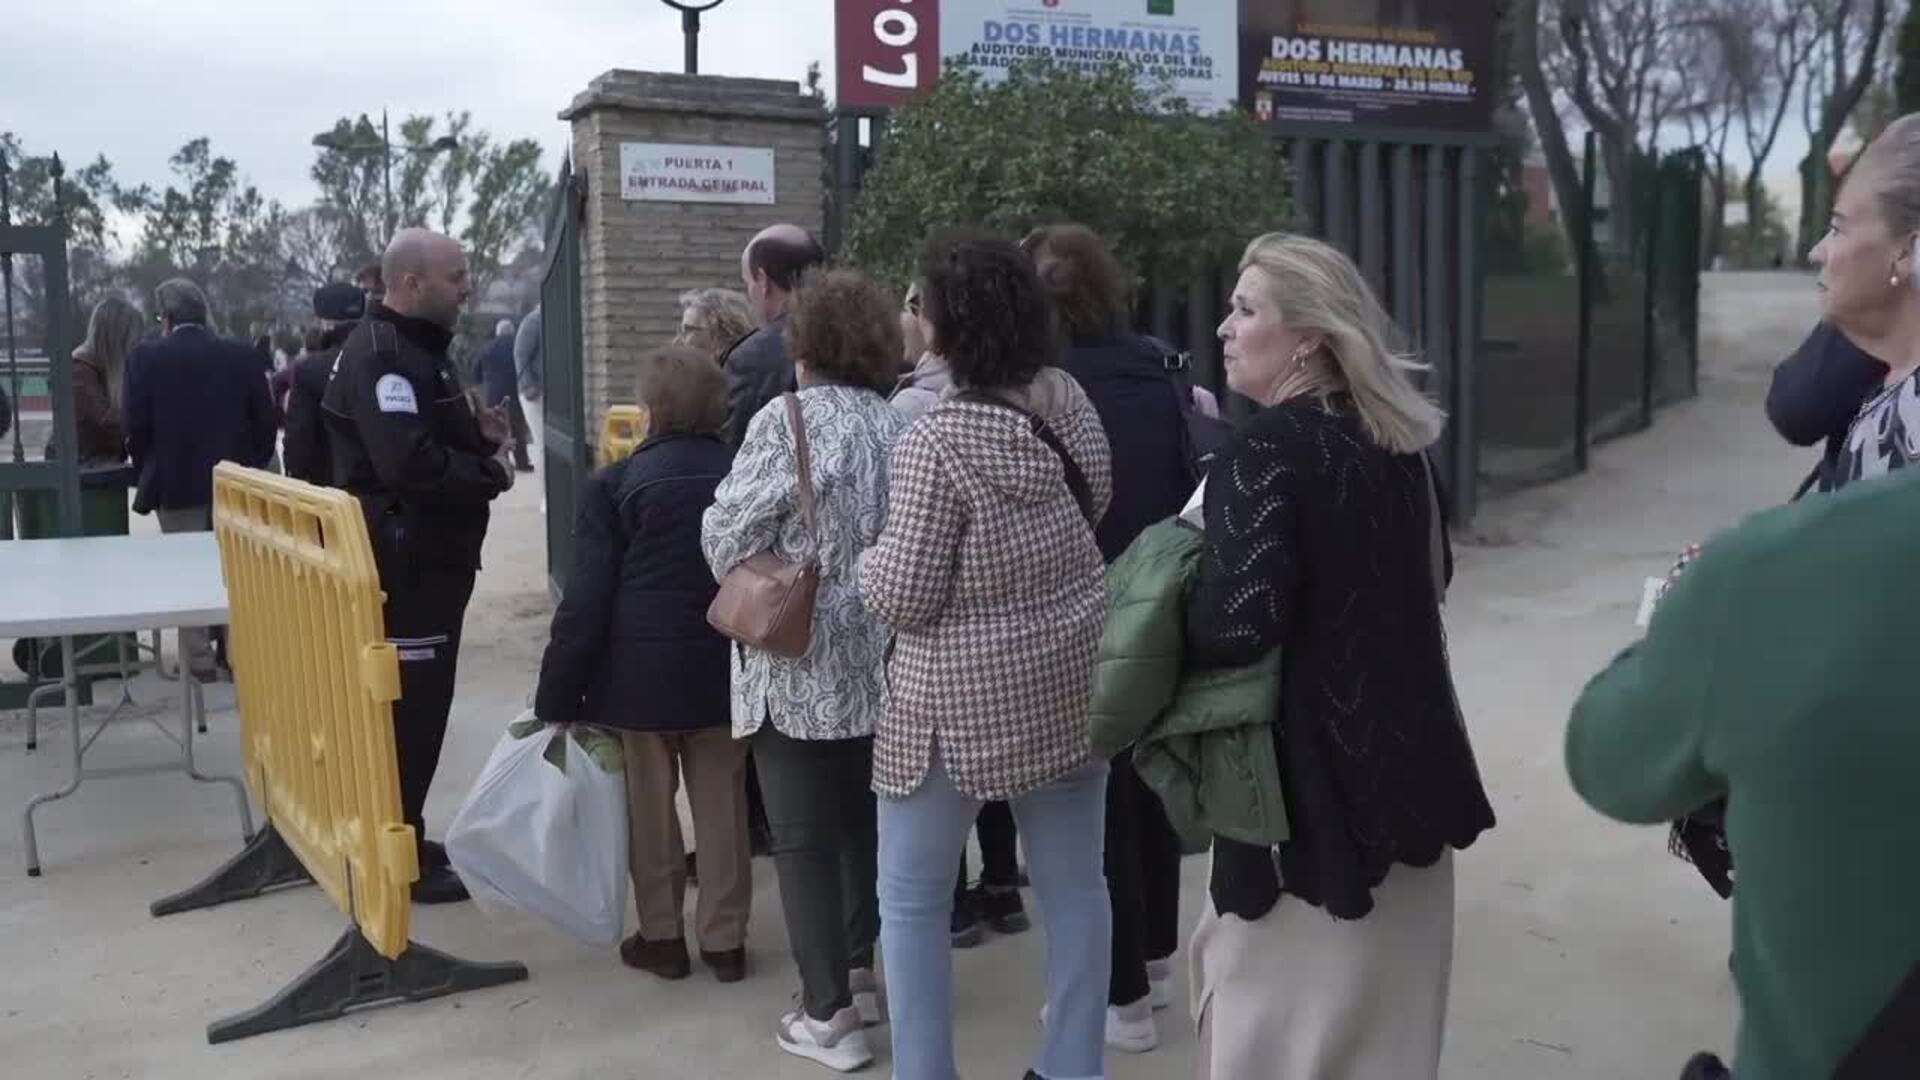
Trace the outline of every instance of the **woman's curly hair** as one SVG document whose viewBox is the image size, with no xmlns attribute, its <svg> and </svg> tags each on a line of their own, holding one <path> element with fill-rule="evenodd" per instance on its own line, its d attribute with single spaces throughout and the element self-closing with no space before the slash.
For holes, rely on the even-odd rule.
<svg viewBox="0 0 1920 1080">
<path fill-rule="evenodd" d="M 812 377 L 824 382 L 864 387 L 888 394 L 897 382 L 903 348 L 902 332 L 894 299 L 875 282 L 854 271 L 836 270 L 809 274 L 798 288 L 786 337 L 788 354 L 805 364 Z"/>
<path fill-rule="evenodd" d="M 1037 277 L 1032 259 L 1012 242 L 982 231 L 953 229 L 936 232 L 922 247 L 917 266 L 923 312 L 933 328 L 932 349 L 946 360 L 956 381 L 965 387 L 987 389 L 1026 384 L 1055 359 L 1057 343 L 1051 309 Z"/>
</svg>

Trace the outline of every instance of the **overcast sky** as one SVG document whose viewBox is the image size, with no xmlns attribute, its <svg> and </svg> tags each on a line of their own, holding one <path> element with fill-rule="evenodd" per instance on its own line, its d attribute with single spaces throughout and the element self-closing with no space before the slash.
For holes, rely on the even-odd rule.
<svg viewBox="0 0 1920 1080">
<path fill-rule="evenodd" d="M 91 0 L 0 0 L 0 129 L 18 133 L 30 153 L 60 152 L 70 163 L 106 153 L 123 181 L 161 186 L 170 179 L 166 158 L 183 143 L 204 134 L 266 194 L 294 206 L 313 199 L 311 137 L 342 115 L 392 113 L 396 129 L 401 116 L 465 109 L 498 140 L 533 136 L 547 149 L 549 167 L 556 167 L 569 132 L 556 115 L 592 78 L 613 68 L 681 71 L 683 44 L 680 15 L 656 0 Z M 814 59 L 832 76 L 832 0 L 728 0 L 703 18 L 701 65 L 704 73 L 799 80 Z"/>
<path fill-rule="evenodd" d="M 679 71 L 683 45 L 679 15 L 656 0 L 109 0 L 0 0 L 0 129 L 17 132 L 31 153 L 57 150 L 72 163 L 107 154 L 124 182 L 163 185 L 170 179 L 166 158 L 185 141 L 203 134 L 268 196 L 296 206 L 312 200 L 310 138 L 342 115 L 437 114 L 464 108 L 498 139 L 536 137 L 554 168 L 569 133 L 555 115 L 594 77 L 612 68 Z M 831 94 L 833 70 L 832 0 L 728 0 L 704 16 L 702 67 L 706 73 L 801 80 L 810 61 L 821 61 Z M 1786 121 L 1768 171 L 1777 188 L 1786 188 L 1806 144 L 1796 110 Z M 1737 132 L 1731 156 L 1744 159 Z"/>
</svg>

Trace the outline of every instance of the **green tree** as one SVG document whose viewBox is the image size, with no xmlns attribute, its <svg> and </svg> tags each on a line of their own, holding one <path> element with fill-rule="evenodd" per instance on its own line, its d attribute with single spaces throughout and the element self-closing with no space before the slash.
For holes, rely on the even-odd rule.
<svg viewBox="0 0 1920 1080">
<path fill-rule="evenodd" d="M 332 145 L 319 149 L 309 174 L 321 192 L 315 206 L 334 232 L 343 257 L 356 266 L 372 260 L 384 246 L 386 238 L 381 130 L 364 114 L 356 119 L 340 118 L 327 134 Z M 402 124 L 403 134 L 409 121 Z"/>
<path fill-rule="evenodd" d="M 553 186 L 541 163 L 541 148 L 533 139 L 523 139 L 487 149 L 479 161 L 465 227 L 459 235 L 466 249 L 475 295 L 480 295 L 499 278 L 508 263 L 526 247 L 541 242 L 540 229 Z"/>
<path fill-rule="evenodd" d="M 400 121 L 392 154 L 394 216 L 399 227 L 426 226 L 456 237 L 466 246 L 476 291 L 483 291 L 529 242 L 534 242 L 552 184 L 540 166 L 541 147 L 530 138 L 497 145 L 489 132 L 474 129 L 470 113 L 462 111 L 439 118 L 415 115 Z M 287 252 L 296 263 L 322 272 L 342 261 L 352 266 L 376 258 L 387 239 L 381 132 L 367 116 L 354 119 L 340 118 L 328 134 L 330 146 L 319 148 L 311 173 L 321 192 L 313 214 L 333 231 L 322 245 L 310 222 L 298 223 L 309 250 Z M 435 145 L 447 137 L 454 141 L 451 150 Z"/>
<path fill-rule="evenodd" d="M 142 196 L 140 190 L 124 188 L 116 179 L 112 164 L 103 156 L 99 156 L 81 168 L 60 168 L 60 207 L 69 228 L 69 324 L 76 334 L 83 328 L 82 315 L 116 284 L 110 250 L 116 238 L 113 213 L 137 211 Z M 55 155 L 30 153 L 15 134 L 0 130 L 0 160 L 7 164 L 11 220 L 16 224 L 46 224 L 54 221 Z M 38 346 L 48 327 L 44 266 L 35 258 L 15 259 L 18 328 L 21 340 Z"/>
<path fill-rule="evenodd" d="M 1043 61 L 1017 65 L 1004 83 L 989 86 L 971 71 L 947 72 L 924 101 L 894 112 L 883 137 L 880 158 L 856 206 L 845 247 L 847 260 L 896 285 L 908 278 L 918 246 L 932 228 L 965 224 L 1015 236 L 1040 223 L 1074 221 L 1096 229 L 1135 276 L 1177 281 L 1213 271 L 1253 235 L 1290 224 L 1291 216 L 1286 171 L 1269 137 L 1250 117 L 1233 113 L 1200 117 L 1167 86 L 1144 85 L 1131 65 L 1115 64 L 1091 73 Z"/>
</svg>

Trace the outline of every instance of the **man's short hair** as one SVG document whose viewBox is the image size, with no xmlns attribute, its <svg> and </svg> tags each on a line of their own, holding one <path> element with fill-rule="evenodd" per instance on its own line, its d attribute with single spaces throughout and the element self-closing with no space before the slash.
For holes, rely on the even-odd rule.
<svg viewBox="0 0 1920 1080">
<path fill-rule="evenodd" d="M 363 266 L 356 275 L 355 281 L 361 288 L 377 294 L 383 294 L 385 290 L 384 285 L 384 277 L 380 261 L 374 261 Z"/>
<path fill-rule="evenodd" d="M 515 327 L 512 320 L 503 318 L 497 322 L 495 329 L 496 336 L 507 336 L 515 333 Z"/>
<path fill-rule="evenodd" d="M 209 305 L 204 291 L 193 281 L 183 278 L 174 278 L 161 283 L 155 291 L 155 303 L 162 319 L 171 325 L 206 324 L 209 320 Z"/>
<path fill-rule="evenodd" d="M 818 241 L 810 233 L 806 233 L 804 242 L 799 242 L 780 236 L 760 237 L 749 244 L 745 257 L 748 270 L 753 273 L 764 273 L 772 286 L 786 292 L 794 291 L 807 272 L 825 263 L 825 253 Z"/>
</svg>

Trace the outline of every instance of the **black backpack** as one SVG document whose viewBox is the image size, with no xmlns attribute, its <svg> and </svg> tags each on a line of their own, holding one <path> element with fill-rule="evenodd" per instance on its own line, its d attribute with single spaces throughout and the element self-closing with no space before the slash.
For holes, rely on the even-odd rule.
<svg viewBox="0 0 1920 1080">
<path fill-rule="evenodd" d="M 1186 467 L 1192 482 L 1197 485 L 1205 476 L 1213 458 L 1225 447 L 1232 434 L 1232 426 L 1225 420 L 1207 416 L 1197 408 L 1193 393 L 1191 354 L 1177 350 L 1156 338 L 1144 336 L 1139 340 L 1160 363 L 1183 420 Z"/>
</svg>

